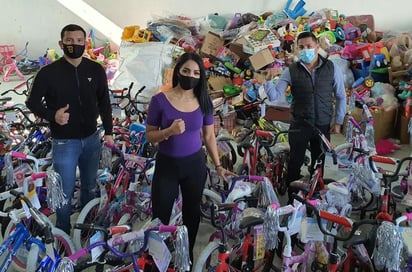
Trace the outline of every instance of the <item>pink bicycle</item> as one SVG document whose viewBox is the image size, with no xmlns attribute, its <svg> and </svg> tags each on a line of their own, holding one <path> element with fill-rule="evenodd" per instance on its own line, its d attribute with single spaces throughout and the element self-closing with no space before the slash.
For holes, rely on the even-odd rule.
<svg viewBox="0 0 412 272">
<path fill-rule="evenodd" d="M 0 54 L 2 55 L 2 59 L 0 60 L 0 64 L 1 70 L 3 77 L 3 81 L 7 82 L 10 80 L 10 76 L 14 73 L 16 73 L 21 80 L 24 80 L 24 76 L 20 71 L 18 68 L 16 59 L 15 46 L 13 45 L 1 45 L 0 48 Z"/>
</svg>

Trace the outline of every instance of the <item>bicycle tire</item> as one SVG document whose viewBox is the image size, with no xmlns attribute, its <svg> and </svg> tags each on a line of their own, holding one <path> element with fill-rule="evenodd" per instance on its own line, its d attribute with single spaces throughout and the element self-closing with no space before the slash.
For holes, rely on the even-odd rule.
<svg viewBox="0 0 412 272">
<path fill-rule="evenodd" d="M 95 198 L 88 202 L 83 208 L 79 214 L 76 223 L 81 224 L 94 223 L 97 221 L 96 218 L 97 217 L 100 204 L 100 198 Z M 87 246 L 88 242 L 89 238 L 94 234 L 91 232 L 86 230 L 74 229 L 73 232 L 73 241 L 76 249 L 79 250 Z"/>
<path fill-rule="evenodd" d="M 218 147 L 222 152 L 223 154 L 221 158 L 221 162 L 223 167 L 233 172 L 233 168 L 237 161 L 237 153 L 235 149 L 228 139 L 223 141 L 218 142 Z"/>
<path fill-rule="evenodd" d="M 212 241 L 203 249 L 198 257 L 193 270 L 194 272 L 211 271 L 215 271 L 219 263 L 218 257 L 220 245 L 220 243 L 216 241 Z M 228 264 L 234 269 L 229 269 L 229 271 L 242 271 L 242 255 L 241 244 L 235 244 L 230 250 Z M 262 260 L 251 260 L 255 266 L 252 270 L 246 270 L 249 271 L 255 271 L 257 262 L 257 266 L 262 266 L 261 268 L 265 267 L 267 271 L 269 264 L 265 260 L 265 256 Z M 248 256 L 253 259 L 253 252 L 253 248 L 247 251 L 252 255 Z M 271 268 L 276 271 L 274 266 L 270 265 Z"/>
<path fill-rule="evenodd" d="M 369 208 L 374 202 L 375 198 L 374 195 L 364 188 L 361 188 L 362 192 L 362 196 L 355 195 L 354 192 L 351 192 L 351 198 L 352 212 L 355 212 L 362 211 L 366 212 Z"/>
<path fill-rule="evenodd" d="M 60 257 L 71 256 L 75 251 L 75 247 L 69 235 L 60 229 L 58 228 L 52 228 L 52 233 L 54 237 L 55 241 L 54 247 L 60 256 Z M 33 272 L 37 271 L 37 265 L 41 260 L 44 256 L 45 252 L 40 252 L 40 247 L 36 244 L 32 244 L 28 253 L 27 258 L 26 271 Z"/>
<path fill-rule="evenodd" d="M 241 164 L 237 167 L 236 174 L 239 175 L 249 175 L 249 166 L 246 164 Z"/>
<path fill-rule="evenodd" d="M 205 270 L 210 271 L 215 271 L 211 268 L 211 264 L 212 260 L 211 261 L 212 256 L 215 252 L 218 253 L 219 249 L 219 243 L 215 241 L 212 241 L 203 249 L 198 257 L 193 270 L 195 272 L 201 272 Z M 217 265 L 217 260 L 215 260 L 215 261 Z"/>
<path fill-rule="evenodd" d="M 221 197 L 215 192 L 209 189 L 206 189 L 206 187 L 203 191 L 200 208 L 201 214 L 202 217 L 209 220 L 211 219 L 210 209 L 212 203 L 218 204 L 222 203 Z"/>
</svg>

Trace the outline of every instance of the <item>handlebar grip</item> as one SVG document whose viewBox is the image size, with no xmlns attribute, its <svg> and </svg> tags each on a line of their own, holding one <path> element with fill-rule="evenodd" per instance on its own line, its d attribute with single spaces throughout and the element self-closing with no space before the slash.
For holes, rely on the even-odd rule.
<svg viewBox="0 0 412 272">
<path fill-rule="evenodd" d="M 13 157 L 25 160 L 26 158 L 27 160 L 27 156 L 26 154 L 14 151 L 13 150 L 11 154 L 12 156 Z"/>
<path fill-rule="evenodd" d="M 172 233 L 176 231 L 177 230 L 177 226 L 173 225 L 160 225 L 159 228 L 159 232 L 167 232 Z"/>
<path fill-rule="evenodd" d="M 332 154 L 332 156 L 333 164 L 336 165 L 337 165 L 338 161 L 337 163 L 337 155 L 334 151 Z"/>
<path fill-rule="evenodd" d="M 259 137 L 271 138 L 274 137 L 273 133 L 269 131 L 258 129 L 255 130 L 255 135 Z"/>
<path fill-rule="evenodd" d="M 328 221 L 336 223 L 342 226 L 348 227 L 348 228 L 352 227 L 352 222 L 346 217 L 341 216 L 327 212 L 323 210 L 320 210 L 319 212 L 319 216 L 323 219 L 327 220 Z"/>
<path fill-rule="evenodd" d="M 384 156 L 374 155 L 369 157 L 371 158 L 370 159 L 375 162 L 381 163 L 394 165 L 398 163 L 400 161 L 397 159 L 393 158 Z"/>
<path fill-rule="evenodd" d="M 43 178 L 47 176 L 47 172 L 40 172 L 38 173 L 33 173 L 31 176 L 31 180 L 34 181 L 34 180 Z"/>
<path fill-rule="evenodd" d="M 122 244 L 135 240 L 139 240 L 144 239 L 145 235 L 145 232 L 142 230 L 136 230 L 138 231 L 134 231 L 119 235 L 116 236 L 111 239 L 111 243 L 113 247 L 114 246 Z"/>
<path fill-rule="evenodd" d="M 9 191 L 10 193 L 11 194 L 16 197 L 19 197 L 20 195 L 24 195 L 22 192 L 14 189 L 13 189 Z"/>
<path fill-rule="evenodd" d="M 248 178 L 246 179 L 249 179 L 251 181 L 264 181 L 265 177 L 262 176 L 250 175 L 246 177 Z"/>
<path fill-rule="evenodd" d="M 76 252 L 69 256 L 69 259 L 73 261 L 77 260 L 78 259 L 83 256 L 84 256 L 88 253 L 88 249 L 86 248 L 84 248 Z"/>
</svg>

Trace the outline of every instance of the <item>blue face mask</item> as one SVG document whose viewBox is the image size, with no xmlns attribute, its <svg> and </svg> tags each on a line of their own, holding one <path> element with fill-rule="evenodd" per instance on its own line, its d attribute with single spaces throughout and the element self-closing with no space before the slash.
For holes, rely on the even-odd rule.
<svg viewBox="0 0 412 272">
<path fill-rule="evenodd" d="M 299 51 L 299 58 L 302 62 L 307 63 L 311 63 L 315 58 L 315 49 L 313 48 L 311 49 L 304 49 Z"/>
</svg>

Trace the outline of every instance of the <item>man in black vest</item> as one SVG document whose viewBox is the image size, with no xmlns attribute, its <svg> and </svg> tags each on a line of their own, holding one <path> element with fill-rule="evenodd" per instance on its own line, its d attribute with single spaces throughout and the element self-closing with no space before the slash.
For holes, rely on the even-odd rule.
<svg viewBox="0 0 412 272">
<path fill-rule="evenodd" d="M 316 36 L 311 32 L 301 32 L 297 38 L 297 53 L 300 61 L 292 63 L 289 67 L 285 68 L 275 84 L 272 79 L 279 73 L 274 69 L 269 69 L 264 86 L 269 100 L 274 101 L 284 94 L 288 86 L 290 86 L 293 99 L 290 108 L 291 116 L 289 136 L 290 152 L 290 158 L 288 166 L 288 173 L 287 180 L 289 183 L 300 178 L 300 170 L 304 162 L 306 148 L 309 142 L 311 152 L 311 159 L 312 163 L 320 158 L 323 162 L 325 155 L 322 155 L 320 138 L 317 133 L 313 130 L 312 126 L 316 126 L 330 140 L 330 133 L 340 133 L 346 111 L 346 97 L 343 74 L 339 67 L 329 60 L 318 54 L 319 50 L 319 45 Z"/>
</svg>

